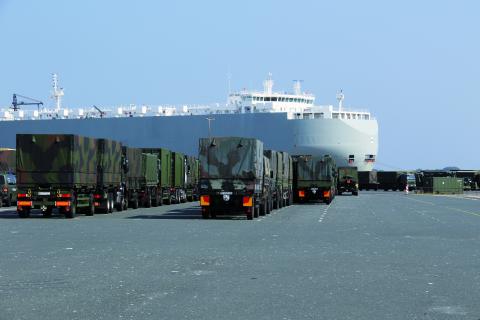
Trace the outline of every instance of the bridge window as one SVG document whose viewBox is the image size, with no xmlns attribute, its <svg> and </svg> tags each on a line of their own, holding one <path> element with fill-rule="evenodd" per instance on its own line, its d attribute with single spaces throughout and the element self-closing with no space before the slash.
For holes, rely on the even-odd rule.
<svg viewBox="0 0 480 320">
<path fill-rule="evenodd" d="M 277 97 L 273 97 L 272 96 L 271 101 L 277 101 Z"/>
<path fill-rule="evenodd" d="M 271 97 L 266 97 L 265 96 L 264 101 L 271 101 Z"/>
</svg>

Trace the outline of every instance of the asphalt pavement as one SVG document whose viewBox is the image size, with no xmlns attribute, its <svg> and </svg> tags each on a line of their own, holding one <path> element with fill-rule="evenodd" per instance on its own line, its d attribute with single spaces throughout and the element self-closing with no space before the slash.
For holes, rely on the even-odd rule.
<svg viewBox="0 0 480 320">
<path fill-rule="evenodd" d="M 25 319 L 317 319 L 480 319 L 480 200 L 473 198 L 447 197 L 406 194 L 399 192 L 361 192 L 359 196 L 338 196 L 330 206 L 320 203 L 289 206 L 252 222 L 235 216 L 203 221 L 197 202 L 110 214 L 99 214 L 92 217 L 80 216 L 72 220 L 56 217 L 48 219 L 36 215 L 28 219 L 18 219 L 11 208 L 0 208 L 0 320 Z"/>
</svg>

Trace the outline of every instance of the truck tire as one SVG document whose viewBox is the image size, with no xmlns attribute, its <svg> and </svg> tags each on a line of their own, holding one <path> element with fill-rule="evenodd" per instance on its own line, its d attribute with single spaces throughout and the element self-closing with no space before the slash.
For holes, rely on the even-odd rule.
<svg viewBox="0 0 480 320">
<path fill-rule="evenodd" d="M 355 196 L 358 196 L 358 191 L 354 191 L 351 193 Z"/>
<path fill-rule="evenodd" d="M 134 197 L 136 198 L 132 201 L 132 208 L 134 209 L 138 209 L 139 205 L 138 197 Z"/>
<path fill-rule="evenodd" d="M 259 207 L 259 216 L 265 216 L 266 214 L 265 202 L 263 202 Z"/>
<path fill-rule="evenodd" d="M 247 220 L 253 220 L 253 216 L 252 213 L 248 213 L 246 214 Z"/>
<path fill-rule="evenodd" d="M 258 218 L 260 214 L 260 207 L 259 205 L 255 205 L 253 209 L 253 212 L 254 218 Z"/>
<path fill-rule="evenodd" d="M 64 213 L 65 217 L 66 218 L 70 219 L 75 218 L 77 210 L 76 204 L 76 200 L 75 197 L 72 197 L 71 202 L 70 210 L 68 210 L 68 211 L 64 209 Z"/>
<path fill-rule="evenodd" d="M 151 192 L 149 191 L 148 190 L 144 196 L 145 197 L 144 200 L 144 207 L 149 208 L 152 206 Z"/>
<path fill-rule="evenodd" d="M 93 195 L 90 195 L 89 200 L 89 205 L 86 212 L 85 213 L 86 216 L 93 216 L 95 212 L 95 207 Z M 108 213 L 108 210 L 107 211 Z"/>
<path fill-rule="evenodd" d="M 8 196 L 7 197 L 6 202 L 6 206 L 8 207 L 12 206 L 12 201 L 11 197 L 13 196 L 10 195 Z"/>
<path fill-rule="evenodd" d="M 108 195 L 109 201 L 109 212 L 107 213 L 113 213 L 115 204 L 113 193 L 109 193 Z"/>
<path fill-rule="evenodd" d="M 204 219 L 208 219 L 209 217 L 209 208 L 205 208 L 203 211 L 203 208 L 201 213 L 202 215 L 203 220 Z"/>
</svg>

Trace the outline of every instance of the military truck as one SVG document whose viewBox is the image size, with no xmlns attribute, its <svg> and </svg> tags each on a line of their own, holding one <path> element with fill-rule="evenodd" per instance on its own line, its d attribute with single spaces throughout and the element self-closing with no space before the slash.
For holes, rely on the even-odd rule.
<svg viewBox="0 0 480 320">
<path fill-rule="evenodd" d="M 127 203 L 125 195 L 125 191 L 123 178 L 127 169 L 125 159 L 122 155 L 122 144 L 117 141 L 106 139 L 97 139 L 97 146 L 98 150 L 97 157 L 97 179 L 96 190 L 94 194 L 94 204 L 97 212 L 112 213 L 115 207 L 119 212 L 127 208 Z"/>
<path fill-rule="evenodd" d="M 173 203 L 177 203 L 186 202 L 186 165 L 185 154 L 178 152 L 172 152 L 172 167 L 171 200 Z"/>
<path fill-rule="evenodd" d="M 0 173 L 0 189 L 1 187 L 0 196 L 0 207 L 4 205 L 8 207 L 12 206 L 17 200 L 17 195 L 16 176 L 12 173 Z"/>
<path fill-rule="evenodd" d="M 416 190 L 416 178 L 414 173 L 407 172 L 405 173 L 400 173 L 400 174 L 397 179 L 397 185 L 399 190 L 405 190 L 407 185 L 410 192 Z"/>
<path fill-rule="evenodd" d="M 329 154 L 322 157 L 307 155 L 293 156 L 295 165 L 294 168 L 294 198 L 295 202 L 307 202 L 311 200 L 321 200 L 329 205 L 332 202 L 336 194 L 337 173 L 334 159 Z"/>
<path fill-rule="evenodd" d="M 199 161 L 196 157 L 190 156 L 185 156 L 186 166 L 186 195 L 187 201 L 198 201 L 198 193 L 199 171 Z"/>
<path fill-rule="evenodd" d="M 172 181 L 172 153 L 170 150 L 162 148 L 144 148 L 141 150 L 145 153 L 149 153 L 156 154 L 160 163 L 159 162 L 158 179 L 159 183 L 157 189 L 160 195 L 160 198 L 157 205 L 167 204 L 171 204 L 172 200 L 171 193 L 171 188 L 173 188 Z"/>
<path fill-rule="evenodd" d="M 29 216 L 31 209 L 40 209 L 45 217 L 51 216 L 52 211 L 55 207 L 68 218 L 74 218 L 78 210 L 83 210 L 86 215 L 93 215 L 95 211 L 94 195 L 97 190 L 97 161 L 98 151 L 96 139 L 69 134 L 17 134 L 16 138 L 17 160 L 17 184 L 18 190 L 17 211 L 20 217 L 24 218 Z"/>
<path fill-rule="evenodd" d="M 267 203 L 271 198 L 264 186 L 264 167 L 263 142 L 252 138 L 230 137 L 199 138 L 200 183 L 199 181 L 200 202 L 203 218 L 215 217 L 221 214 L 243 214 L 250 220 L 260 215 L 260 211 L 266 212 Z"/>
<path fill-rule="evenodd" d="M 158 175 L 159 165 L 158 156 L 155 154 L 147 153 L 143 153 L 141 148 L 133 148 L 123 146 L 123 152 L 128 164 L 128 168 L 125 181 L 126 191 L 126 198 L 128 202 L 128 206 L 135 209 L 140 206 L 149 207 L 158 205 L 160 200 L 160 194 L 158 188 Z"/>
<path fill-rule="evenodd" d="M 270 174 L 271 185 L 270 189 L 271 201 L 271 210 L 281 208 L 283 203 L 283 157 L 282 153 L 274 150 L 264 150 L 264 154 L 267 158 L 269 162 L 270 168 L 271 173 Z"/>
<path fill-rule="evenodd" d="M 358 171 L 357 167 L 338 167 L 338 171 L 337 194 L 340 195 L 345 192 L 351 192 L 353 196 L 358 196 L 358 190 L 359 186 L 358 181 Z"/>
<path fill-rule="evenodd" d="M 397 171 L 377 171 L 377 176 L 379 184 L 379 188 L 385 190 L 383 191 L 393 190 L 391 191 L 396 191 L 399 189 L 398 184 L 398 180 L 397 182 L 398 175 Z"/>
<path fill-rule="evenodd" d="M 16 168 L 16 151 L 15 149 L 5 148 L 0 148 L 0 172 L 9 173 L 15 174 Z"/>
<path fill-rule="evenodd" d="M 359 190 L 373 190 L 377 191 L 379 185 L 377 175 L 377 171 L 375 170 L 371 170 L 373 171 L 358 171 Z"/>
<path fill-rule="evenodd" d="M 282 191 L 283 193 L 282 207 L 285 206 L 289 206 L 293 201 L 293 160 L 291 156 L 287 153 L 282 151 L 283 171 Z"/>
</svg>

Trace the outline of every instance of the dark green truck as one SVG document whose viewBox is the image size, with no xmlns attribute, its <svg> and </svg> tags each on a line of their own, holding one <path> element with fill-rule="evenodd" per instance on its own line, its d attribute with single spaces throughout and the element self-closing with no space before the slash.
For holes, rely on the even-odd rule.
<svg viewBox="0 0 480 320">
<path fill-rule="evenodd" d="M 337 194 L 340 195 L 345 192 L 349 192 L 353 195 L 358 196 L 359 185 L 358 172 L 357 167 L 338 167 L 338 175 L 337 190 Z"/>
<path fill-rule="evenodd" d="M 200 180 L 199 184 L 200 200 L 203 218 L 215 217 L 220 214 L 243 214 L 250 220 L 268 211 L 268 205 L 271 200 L 271 196 L 266 186 L 270 183 L 264 184 L 264 163 L 263 142 L 253 138 L 231 137 L 216 137 L 212 138 L 200 138 L 199 143 Z"/>
<path fill-rule="evenodd" d="M 307 202 L 311 200 L 321 200 L 329 205 L 332 202 L 336 194 L 337 175 L 335 162 L 333 158 L 327 155 L 322 157 L 306 155 L 301 155 L 299 156 L 294 156 L 294 191 L 294 200 L 297 202 Z"/>
<path fill-rule="evenodd" d="M 77 210 L 82 210 L 88 215 L 93 215 L 95 211 L 94 195 L 97 190 L 97 180 L 98 149 L 96 139 L 67 134 L 17 134 L 16 140 L 17 152 L 17 182 L 18 192 L 17 211 L 20 217 L 24 218 L 29 216 L 31 209 L 41 209 L 44 216 L 51 216 L 53 208 L 58 208 L 59 212 L 70 218 L 75 217 Z"/>
</svg>

